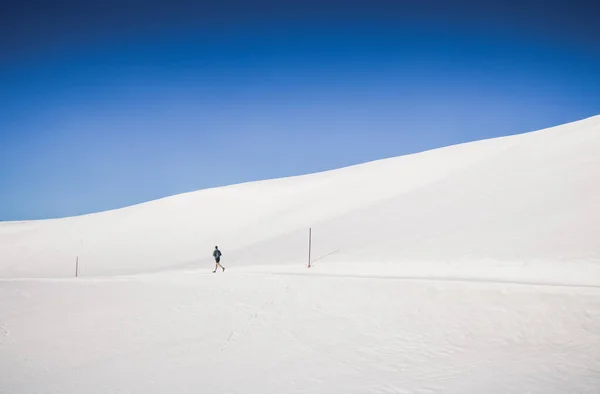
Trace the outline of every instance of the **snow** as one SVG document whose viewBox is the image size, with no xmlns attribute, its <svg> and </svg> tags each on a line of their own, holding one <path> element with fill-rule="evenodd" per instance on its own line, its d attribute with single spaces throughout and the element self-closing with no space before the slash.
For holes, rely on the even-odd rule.
<svg viewBox="0 0 600 394">
<path fill-rule="evenodd" d="M 104 393 L 225 392 L 229 393 L 300 392 L 331 393 L 597 393 L 600 383 L 600 116 L 536 132 L 475 142 L 309 175 L 235 185 L 188 193 L 117 210 L 63 219 L 0 223 L 0 393 Z M 211 273 L 213 245 L 221 247 L 226 272 Z M 313 267 L 306 269 L 308 228 L 312 227 Z M 74 278 L 76 258 L 80 263 L 80 278 Z"/>
<path fill-rule="evenodd" d="M 420 282 L 385 279 L 239 273 L 234 270 L 218 275 L 199 270 L 116 279 L 48 280 L 9 281 L 0 286 L 5 336 L 1 339 L 0 368 L 3 373 L 0 391 L 8 393 L 56 392 L 61 393 L 140 393 L 193 392 L 262 393 L 266 392 L 365 393 L 597 393 L 600 382 L 600 294 L 599 289 L 424 281 Z"/>
</svg>

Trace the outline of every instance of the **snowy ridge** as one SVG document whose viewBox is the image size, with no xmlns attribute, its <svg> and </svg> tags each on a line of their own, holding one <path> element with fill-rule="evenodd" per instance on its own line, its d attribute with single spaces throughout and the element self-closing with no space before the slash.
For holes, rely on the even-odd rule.
<svg viewBox="0 0 600 394">
<path fill-rule="evenodd" d="M 475 142 L 303 176 L 241 184 L 179 195 L 118 210 L 64 219 L 0 224 L 0 277 L 71 277 L 76 256 L 80 258 L 83 274 L 87 277 L 138 273 L 210 263 L 210 252 L 216 243 L 224 250 L 226 261 L 236 267 L 272 264 L 303 264 L 306 259 L 307 227 L 313 227 L 313 256 L 324 262 L 393 262 L 406 264 L 420 262 L 470 263 L 474 261 L 493 261 L 517 265 L 529 262 L 600 264 L 600 129 L 600 116 L 588 119 L 536 132 Z"/>
</svg>

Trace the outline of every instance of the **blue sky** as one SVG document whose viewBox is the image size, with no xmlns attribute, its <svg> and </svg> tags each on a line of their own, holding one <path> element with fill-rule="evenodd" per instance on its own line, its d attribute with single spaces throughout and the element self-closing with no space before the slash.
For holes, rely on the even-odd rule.
<svg viewBox="0 0 600 394">
<path fill-rule="evenodd" d="M 600 27 L 593 19 L 600 6 L 583 2 L 455 2 L 451 8 L 444 2 L 333 2 L 239 2 L 205 3 L 110 1 L 98 4 L 23 2 L 7 5 L 0 19 L 0 220 L 38 219 L 69 216 L 117 208 L 192 190 L 247 181 L 308 173 L 479 139 L 530 131 L 600 114 Z"/>
</svg>

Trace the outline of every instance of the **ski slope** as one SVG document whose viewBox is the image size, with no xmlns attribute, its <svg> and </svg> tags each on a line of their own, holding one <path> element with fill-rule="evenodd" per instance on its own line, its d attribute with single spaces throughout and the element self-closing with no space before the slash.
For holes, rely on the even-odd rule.
<svg viewBox="0 0 600 394">
<path fill-rule="evenodd" d="M 111 211 L 62 219 L 0 223 L 0 393 L 133 393 L 196 392 L 217 393 L 311 392 L 320 393 L 597 393 L 600 387 L 600 120 L 599 116 L 535 132 L 469 143 L 314 174 L 207 189 Z M 227 271 L 211 274 L 213 245 L 219 245 Z M 308 227 L 312 228 L 313 267 L 306 269 Z M 79 278 L 74 278 L 76 258 L 79 262 Z"/>
</svg>

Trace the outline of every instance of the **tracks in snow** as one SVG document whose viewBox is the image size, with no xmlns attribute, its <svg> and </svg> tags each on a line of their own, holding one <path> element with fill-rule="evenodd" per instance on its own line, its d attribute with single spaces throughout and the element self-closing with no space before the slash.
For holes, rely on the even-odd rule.
<svg viewBox="0 0 600 394">
<path fill-rule="evenodd" d="M 391 275 L 355 274 L 333 273 L 321 273 L 281 272 L 235 272 L 236 274 L 257 275 L 276 275 L 325 277 L 340 278 L 367 279 L 390 280 L 431 282 L 435 281 L 444 282 L 469 283 L 478 283 L 501 284 L 532 286 L 555 287 L 587 288 L 592 289 L 600 289 L 600 284 L 580 283 L 549 282 L 541 282 L 513 279 L 496 279 L 492 278 L 464 277 L 457 276 L 453 277 L 448 276 L 444 277 L 429 276 Z"/>
<path fill-rule="evenodd" d="M 234 268 L 230 268 L 227 275 L 298 276 L 324 278 L 342 278 L 365 279 L 409 281 L 426 282 L 443 282 L 493 284 L 500 284 L 526 286 L 555 287 L 589 289 L 600 289 L 600 283 L 588 283 L 541 281 L 529 280 L 525 279 L 473 277 L 459 276 L 428 276 L 393 274 L 384 275 L 355 273 L 316 272 L 270 271 L 247 271 L 243 269 L 237 270 Z M 139 274 L 110 276 L 88 277 L 76 279 L 77 278 L 0 278 L 0 283 L 28 281 L 42 281 L 40 282 L 53 281 L 67 282 L 76 281 L 92 281 L 131 280 L 137 277 L 156 276 L 162 274 L 157 272 Z M 204 275 L 196 270 L 187 271 L 199 275 Z M 187 272 L 181 271 L 182 275 Z M 212 273 L 208 273 L 205 275 L 212 275 Z"/>
</svg>

